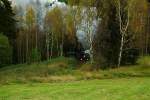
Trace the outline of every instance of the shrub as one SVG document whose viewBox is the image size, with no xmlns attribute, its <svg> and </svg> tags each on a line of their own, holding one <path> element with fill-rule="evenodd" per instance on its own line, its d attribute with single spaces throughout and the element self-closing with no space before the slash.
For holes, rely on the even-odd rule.
<svg viewBox="0 0 150 100">
<path fill-rule="evenodd" d="M 0 67 L 7 66 L 5 65 L 11 64 L 12 58 L 12 47 L 10 45 L 7 37 L 1 34 L 0 35 Z"/>
<path fill-rule="evenodd" d="M 38 48 L 37 50 L 36 48 L 32 50 L 31 57 L 31 61 L 33 62 L 37 62 L 41 60 L 41 55 L 39 51 L 38 52 Z"/>
<path fill-rule="evenodd" d="M 140 50 L 135 48 L 131 48 L 133 49 L 126 49 L 123 51 L 122 60 L 121 64 L 124 65 L 132 65 L 136 64 L 137 59 L 138 59 L 140 54 Z"/>
<path fill-rule="evenodd" d="M 143 56 L 145 57 L 140 57 L 137 62 L 139 65 L 146 67 L 150 67 L 150 56 Z"/>
<path fill-rule="evenodd" d="M 82 71 L 94 71 L 99 69 L 99 66 L 98 65 L 93 63 L 92 65 L 91 62 L 86 62 L 88 63 L 83 64 L 80 69 Z"/>
<path fill-rule="evenodd" d="M 71 58 L 61 57 L 56 57 L 58 58 L 54 58 L 46 62 L 49 64 L 61 62 L 65 63 L 69 65 L 69 67 L 68 65 L 69 69 L 75 69 L 78 63 L 76 59 L 75 58 Z"/>
</svg>

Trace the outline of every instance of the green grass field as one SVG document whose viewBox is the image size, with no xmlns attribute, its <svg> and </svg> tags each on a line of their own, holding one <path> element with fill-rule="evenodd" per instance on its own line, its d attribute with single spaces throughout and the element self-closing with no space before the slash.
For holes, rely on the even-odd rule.
<svg viewBox="0 0 150 100">
<path fill-rule="evenodd" d="M 43 83 L 23 84 L 16 84 L 4 85 L 0 85 L 0 100 L 150 100 L 150 78 L 142 77 L 144 78 L 132 78 L 126 79 L 128 78 L 118 79 L 112 79 L 96 80 L 82 81 L 59 83 Z"/>
<path fill-rule="evenodd" d="M 144 61 L 144 65 L 126 66 L 118 68 L 113 69 L 101 70 L 89 70 L 93 67 L 88 64 L 79 65 L 74 59 L 68 58 L 58 58 L 51 61 L 31 64 L 14 65 L 2 68 L 0 68 L 0 100 L 150 100 L 150 68 L 149 63 L 145 65 Z"/>
</svg>

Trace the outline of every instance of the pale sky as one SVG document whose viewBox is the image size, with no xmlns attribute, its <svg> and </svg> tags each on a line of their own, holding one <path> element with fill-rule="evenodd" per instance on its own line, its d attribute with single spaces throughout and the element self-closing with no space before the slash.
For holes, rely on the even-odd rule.
<svg viewBox="0 0 150 100">
<path fill-rule="evenodd" d="M 18 4 L 25 5 L 31 1 L 37 1 L 35 0 L 9 0 L 13 2 L 13 4 Z M 38 0 L 42 3 L 50 2 L 48 3 L 50 3 L 54 1 L 58 2 L 58 0 Z"/>
</svg>

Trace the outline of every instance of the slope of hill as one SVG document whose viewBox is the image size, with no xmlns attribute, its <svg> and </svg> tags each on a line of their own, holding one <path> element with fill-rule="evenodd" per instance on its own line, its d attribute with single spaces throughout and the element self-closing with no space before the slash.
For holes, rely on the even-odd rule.
<svg viewBox="0 0 150 100">
<path fill-rule="evenodd" d="M 15 83 L 24 83 L 33 82 L 44 83 L 51 82 L 70 81 L 88 80 L 95 79 L 104 79 L 121 78 L 140 77 L 150 77 L 150 68 L 144 68 L 141 66 L 123 67 L 115 69 L 103 70 L 99 70 L 95 71 L 91 70 L 92 65 L 88 64 L 82 64 L 78 63 L 75 59 L 71 58 L 67 58 L 61 57 L 62 58 L 57 58 L 47 62 L 36 63 L 28 65 L 29 64 L 17 65 L 5 67 L 0 69 L 0 84 Z"/>
</svg>

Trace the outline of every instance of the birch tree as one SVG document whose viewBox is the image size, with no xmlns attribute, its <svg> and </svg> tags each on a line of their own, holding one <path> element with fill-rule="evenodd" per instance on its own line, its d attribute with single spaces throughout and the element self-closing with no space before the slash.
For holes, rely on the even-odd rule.
<svg viewBox="0 0 150 100">
<path fill-rule="evenodd" d="M 86 39 L 89 46 L 89 50 L 91 61 L 92 64 L 94 62 L 93 53 L 93 43 L 94 33 L 94 29 L 97 28 L 93 25 L 95 25 L 94 20 L 96 20 L 96 13 L 97 15 L 96 11 L 96 7 L 93 7 L 94 0 L 92 1 L 93 0 L 90 0 L 86 1 L 81 1 L 80 3 L 81 9 L 80 7 L 81 12 L 81 16 L 83 16 L 80 18 L 83 18 L 81 22 L 81 29 L 85 34 L 85 39 Z"/>
<path fill-rule="evenodd" d="M 61 11 L 58 7 L 54 8 L 52 10 L 48 11 L 45 19 L 46 19 L 45 23 L 46 23 L 47 32 L 49 32 L 48 36 L 49 34 L 49 36 L 46 37 L 50 39 L 46 39 L 48 40 L 48 43 L 47 43 L 50 48 L 50 57 L 54 56 L 53 55 L 53 50 L 56 45 L 55 44 L 56 42 L 57 46 L 58 50 L 59 48 L 58 53 L 59 51 L 59 56 L 63 56 L 63 52 L 64 38 L 64 28 L 63 19 L 63 15 Z M 48 49 L 47 47 L 47 53 L 48 51 L 49 47 Z M 51 43 L 51 46 L 48 44 Z"/>
<path fill-rule="evenodd" d="M 49 23 L 50 25 L 49 17 L 49 13 L 51 12 L 47 11 L 46 13 L 44 25 L 45 30 L 46 34 L 46 54 L 47 60 L 49 60 L 50 52 L 49 54 L 50 42 L 50 27 Z"/>
<path fill-rule="evenodd" d="M 33 36 L 32 31 L 33 28 L 35 24 L 35 13 L 32 7 L 33 6 L 29 6 L 28 8 L 27 6 L 26 16 L 25 17 L 27 29 L 28 30 L 26 34 L 26 60 L 29 61 L 30 61 L 31 48 L 32 50 L 33 48 L 33 43 L 31 37 Z"/>
<path fill-rule="evenodd" d="M 119 0 L 115 0 L 115 4 L 118 10 L 117 9 L 118 15 L 117 13 L 119 21 L 120 31 L 121 41 L 119 54 L 118 59 L 118 67 L 120 67 L 121 63 L 122 56 L 124 44 L 126 40 L 125 37 L 127 36 L 127 32 L 129 27 L 130 21 L 131 9 L 133 2 L 133 0 L 129 0 L 127 1 L 127 5 L 124 6 L 123 3 L 124 5 L 125 1 Z M 124 15 L 125 14 L 127 15 Z"/>
<path fill-rule="evenodd" d="M 139 48 L 140 52 L 140 53 L 142 56 L 146 54 L 146 55 L 148 54 L 150 39 L 149 41 L 150 35 L 149 36 L 150 31 L 149 26 L 150 22 L 149 17 L 149 5 L 147 1 L 148 0 L 137 0 L 133 1 L 136 3 L 132 6 L 132 11 L 134 11 L 131 15 L 130 28 L 133 33 L 135 33 L 134 38 L 133 36 L 134 40 L 134 47 Z"/>
</svg>

